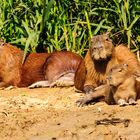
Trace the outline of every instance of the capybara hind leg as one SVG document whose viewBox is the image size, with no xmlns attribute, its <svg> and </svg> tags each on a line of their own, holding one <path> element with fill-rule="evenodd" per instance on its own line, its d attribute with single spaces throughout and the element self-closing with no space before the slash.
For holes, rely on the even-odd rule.
<svg viewBox="0 0 140 140">
<path fill-rule="evenodd" d="M 60 77 L 56 80 L 50 84 L 50 87 L 54 87 L 55 86 L 60 87 L 64 87 L 73 86 L 74 84 L 74 73 L 68 73 L 66 74 L 65 74 Z"/>
<path fill-rule="evenodd" d="M 17 87 L 15 86 L 11 86 L 13 85 L 9 86 L 3 89 L 6 90 L 11 90 Z"/>
<path fill-rule="evenodd" d="M 138 103 L 134 100 L 136 99 L 130 98 L 128 101 L 129 105 L 136 105 Z"/>
<path fill-rule="evenodd" d="M 74 85 L 74 81 L 66 80 L 60 79 L 58 80 L 57 80 L 49 85 L 51 86 L 49 87 L 55 87 L 53 86 L 62 87 L 66 87 L 73 86 Z"/>
<path fill-rule="evenodd" d="M 29 86 L 28 88 L 32 89 L 35 88 L 48 87 L 50 86 L 50 82 L 48 81 L 41 81 L 34 83 Z"/>
<path fill-rule="evenodd" d="M 49 87 L 59 86 L 58 87 L 73 86 L 74 84 L 74 73 L 69 73 L 67 74 L 66 74 L 60 77 L 56 80 L 54 82 L 46 81 L 41 81 L 34 83 L 28 87 L 31 88 L 29 89 L 34 88 Z"/>
</svg>

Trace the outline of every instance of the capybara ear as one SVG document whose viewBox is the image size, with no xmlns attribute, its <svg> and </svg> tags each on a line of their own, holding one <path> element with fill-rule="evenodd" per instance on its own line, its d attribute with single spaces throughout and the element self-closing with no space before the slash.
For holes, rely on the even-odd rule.
<svg viewBox="0 0 140 140">
<path fill-rule="evenodd" d="M 112 42 L 110 38 L 111 34 L 111 32 L 105 32 L 103 35 L 105 40 L 107 41 L 111 41 Z"/>
<path fill-rule="evenodd" d="M 5 42 L 4 41 L 1 37 L 0 39 L 0 46 L 3 46 Z"/>
<path fill-rule="evenodd" d="M 109 37 L 110 37 L 111 33 L 112 32 L 106 32 L 105 35 Z"/>
</svg>

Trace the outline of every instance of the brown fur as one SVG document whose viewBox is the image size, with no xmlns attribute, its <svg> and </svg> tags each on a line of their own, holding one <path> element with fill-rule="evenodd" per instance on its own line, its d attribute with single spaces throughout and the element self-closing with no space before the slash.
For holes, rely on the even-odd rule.
<svg viewBox="0 0 140 140">
<path fill-rule="evenodd" d="M 108 34 L 104 34 L 102 35 L 93 36 L 92 38 L 92 42 L 91 46 L 88 51 L 83 61 L 79 66 L 76 73 L 75 78 L 75 87 L 79 90 L 83 91 L 86 93 L 93 93 L 91 92 L 95 90 L 93 89 L 103 84 L 106 84 L 106 77 L 110 69 L 115 66 L 115 65 L 124 63 L 128 64 L 128 66 L 129 72 L 134 74 L 134 73 L 139 75 L 140 71 L 140 65 L 136 57 L 126 46 L 122 44 L 116 47 L 113 46 L 112 42 L 109 38 Z"/>
<path fill-rule="evenodd" d="M 59 77 L 65 74 L 70 72 L 75 73 L 76 70 L 78 66 L 82 59 L 80 56 L 74 53 L 65 51 L 63 52 L 55 52 L 51 54 L 45 53 L 32 53 L 28 55 L 27 56 L 25 60 L 24 64 L 22 64 L 23 55 L 23 51 L 22 51 L 14 46 L 7 43 L 1 43 L 0 46 L 0 78 L 1 82 L 0 83 L 0 87 L 6 87 L 11 85 L 20 87 L 24 87 L 28 86 L 33 83 L 39 81 L 49 80 L 49 82 L 55 80 Z"/>
<path fill-rule="evenodd" d="M 99 86 L 100 87 L 95 88 L 95 91 L 90 94 L 87 94 L 86 97 L 80 100 L 78 100 L 78 105 L 83 105 L 91 101 L 91 100 L 95 100 L 100 97 L 104 97 L 106 102 L 109 104 L 113 104 L 115 103 L 121 105 L 132 104 L 136 104 L 135 100 L 136 100 L 137 95 L 136 84 L 136 77 L 129 72 L 128 69 L 128 65 L 126 64 L 122 64 L 114 67 L 110 70 L 107 76 L 107 84 Z"/>
<path fill-rule="evenodd" d="M 106 85 L 102 85 L 96 88 L 95 88 L 93 92 L 89 94 L 86 94 L 85 97 L 76 101 L 77 105 L 78 106 L 82 106 L 92 101 L 93 102 L 97 102 L 101 100 L 102 97 L 104 101 L 105 100 L 108 104 L 111 104 L 113 102 L 114 103 L 113 97 L 111 100 L 112 94 L 110 98 L 109 95 L 110 97 L 111 88 L 108 84 L 104 84 Z"/>
<path fill-rule="evenodd" d="M 111 93 L 116 104 L 122 105 L 129 104 L 127 103 L 132 104 L 132 101 L 134 104 L 137 96 L 136 85 L 136 77 L 133 77 L 135 76 L 131 74 L 128 70 L 128 65 L 126 64 L 121 64 L 123 65 L 118 65 L 110 70 L 109 74 L 108 75 L 107 80 L 108 84 L 112 86 L 111 91 Z"/>
</svg>

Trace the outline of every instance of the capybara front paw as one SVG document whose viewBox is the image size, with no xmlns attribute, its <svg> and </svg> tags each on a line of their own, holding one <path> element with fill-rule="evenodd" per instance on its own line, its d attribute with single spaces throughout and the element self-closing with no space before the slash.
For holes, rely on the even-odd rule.
<svg viewBox="0 0 140 140">
<path fill-rule="evenodd" d="M 136 105 L 138 103 L 132 98 L 130 98 L 128 102 L 130 106 L 131 105 Z"/>
<path fill-rule="evenodd" d="M 76 101 L 76 105 L 79 107 L 84 107 L 82 106 L 86 105 L 87 102 L 86 101 L 83 97 L 82 99 L 80 99 Z"/>
<path fill-rule="evenodd" d="M 130 105 L 123 99 L 119 99 L 118 102 L 118 104 L 121 108 L 123 106 Z"/>
</svg>

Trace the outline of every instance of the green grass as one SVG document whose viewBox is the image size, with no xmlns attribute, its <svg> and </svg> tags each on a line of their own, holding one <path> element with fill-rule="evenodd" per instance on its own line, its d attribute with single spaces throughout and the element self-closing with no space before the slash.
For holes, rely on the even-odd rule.
<svg viewBox="0 0 140 140">
<path fill-rule="evenodd" d="M 111 36 L 116 44 L 120 43 L 124 43 L 135 52 L 139 50 L 140 44 L 140 0 L 132 0 L 134 1 L 126 0 L 114 0 L 110 1 L 102 0 L 62 0 L 23 0 L 1 0 L 0 7 L 0 37 L 6 41 L 16 45 L 21 48 L 25 50 L 25 56 L 28 51 L 31 52 L 44 52 L 42 51 L 52 52 L 55 50 L 68 50 L 79 53 L 80 55 L 84 55 L 90 44 L 90 39 L 92 35 L 100 34 L 107 31 L 111 32 Z"/>
</svg>

